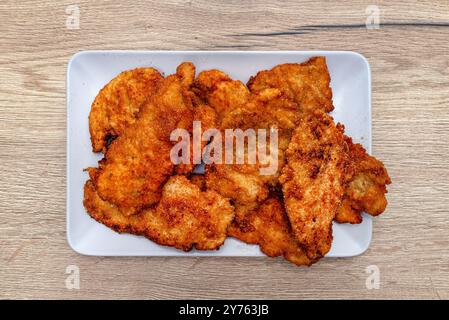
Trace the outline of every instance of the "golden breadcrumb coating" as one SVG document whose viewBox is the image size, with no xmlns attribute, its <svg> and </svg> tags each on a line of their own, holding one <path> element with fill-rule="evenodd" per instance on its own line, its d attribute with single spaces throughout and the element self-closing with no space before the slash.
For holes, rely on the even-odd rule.
<svg viewBox="0 0 449 320">
<path fill-rule="evenodd" d="M 201 138 L 206 131 L 210 129 L 216 129 L 218 126 L 217 121 L 217 115 L 214 109 L 203 103 L 200 103 L 194 106 L 193 113 L 193 120 L 201 123 L 201 130 L 197 130 L 197 136 Z M 188 164 L 184 164 L 184 163 L 177 165 L 175 170 L 177 174 L 189 175 L 193 170 L 198 163 L 194 163 L 193 155 L 194 145 L 194 141 L 195 137 L 193 134 L 193 128 L 189 128 L 191 138 L 190 143 L 190 159 Z M 196 141 L 201 147 L 201 155 L 205 147 L 209 141 L 202 141 Z"/>
<path fill-rule="evenodd" d="M 224 154 L 222 154 L 222 164 L 215 163 L 206 166 L 205 182 L 208 189 L 215 190 L 223 196 L 232 199 L 236 207 L 240 213 L 242 207 L 254 208 L 268 196 L 268 189 L 256 165 L 244 164 L 224 164 Z M 203 98 L 206 103 L 215 110 L 218 116 L 217 122 L 219 130 L 221 129 L 223 148 L 225 143 L 225 129 L 234 129 L 223 126 L 223 119 L 229 115 L 232 111 L 241 108 L 248 104 L 251 98 L 251 94 L 244 84 L 239 81 L 235 81 L 231 79 L 223 72 L 216 70 L 209 70 L 200 73 L 195 82 L 195 86 L 199 95 Z"/>
<path fill-rule="evenodd" d="M 302 116 L 321 107 L 326 111 L 332 110 L 332 92 L 329 85 L 330 78 L 324 57 L 320 57 L 301 64 L 288 64 L 277 67 L 269 71 L 260 72 L 248 82 L 251 92 L 239 81 L 232 80 L 223 72 L 216 70 L 205 71 L 199 74 L 196 82 L 196 86 L 204 98 L 218 113 L 222 131 L 227 128 L 254 129 L 278 129 L 278 148 L 277 152 L 278 169 L 274 174 L 266 176 L 260 176 L 260 163 L 253 165 L 211 165 L 208 169 L 206 175 L 206 183 L 209 188 L 213 188 L 223 195 L 232 198 L 235 202 L 237 216 L 244 212 L 256 208 L 268 195 L 268 187 L 277 185 L 280 171 L 285 162 L 285 151 L 291 138 L 292 131 L 297 125 Z M 278 77 L 286 77 L 287 81 Z"/>
<path fill-rule="evenodd" d="M 350 163 L 348 155 L 348 147 L 344 139 L 342 129 L 334 124 L 333 119 L 326 114 L 319 112 L 313 115 L 303 118 L 295 131 L 286 153 L 287 163 L 283 168 L 280 178 L 287 212 L 294 233 L 298 241 L 304 248 L 308 257 L 313 260 L 323 257 L 329 250 L 332 242 L 332 222 L 341 204 L 346 182 L 351 173 Z"/>
<path fill-rule="evenodd" d="M 340 223 L 349 223 L 356 224 L 362 222 L 361 212 L 363 211 L 373 216 L 383 213 L 387 205 L 386 193 L 387 193 L 386 185 L 390 184 L 391 180 L 383 163 L 367 153 L 362 145 L 353 143 L 350 137 L 344 136 L 349 147 L 349 155 L 354 167 L 354 175 L 347 185 L 342 204 L 336 216 L 336 221 Z"/>
<path fill-rule="evenodd" d="M 197 186 L 193 184 L 185 176 L 172 176 L 163 187 L 160 202 L 156 205 L 131 216 L 124 216 L 117 207 L 100 198 L 91 179 L 86 182 L 84 190 L 84 205 L 92 218 L 119 232 L 126 232 L 144 236 L 161 245 L 172 246 L 187 251 L 193 248 L 200 250 L 211 250 L 219 248 L 224 242 L 228 228 L 234 216 L 233 208 L 227 200 L 213 191 L 202 192 Z"/>
<path fill-rule="evenodd" d="M 112 142 L 103 160 L 99 161 L 99 169 L 89 169 L 91 177 L 101 198 L 115 205 L 125 215 L 133 214 L 159 201 L 161 194 L 161 188 L 173 171 L 174 166 L 170 158 L 170 152 L 173 144 L 170 140 L 170 133 L 177 128 L 189 128 L 192 124 L 192 93 L 190 89 L 194 76 L 194 66 L 190 63 L 183 63 L 177 68 L 177 73 L 162 80 L 157 91 L 152 97 L 141 109 L 139 117 L 134 124 L 129 125 L 123 134 Z"/>
<path fill-rule="evenodd" d="M 248 213 L 241 219 L 235 219 L 227 231 L 229 235 L 249 244 L 257 244 L 263 253 L 270 257 L 275 257 L 282 256 L 287 260 L 297 265 L 310 265 L 314 262 L 306 256 L 304 251 L 298 243 L 291 229 L 289 221 L 281 200 L 276 197 L 269 197 L 259 208 Z"/>
<path fill-rule="evenodd" d="M 289 119 L 296 119 L 319 110 L 329 112 L 333 110 L 332 101 L 332 92 L 330 86 L 330 77 L 324 57 L 314 57 L 301 64 L 287 64 L 279 65 L 270 70 L 260 72 L 247 83 L 252 93 L 261 92 L 269 88 L 280 90 L 284 98 L 296 102 L 298 109 L 295 117 L 290 116 Z M 377 214 L 384 211 L 386 204 L 386 189 L 385 185 L 390 183 L 385 169 L 382 163 L 373 157 L 368 155 L 362 146 L 358 145 L 350 148 L 350 154 L 356 174 L 346 189 L 342 204 L 337 213 L 336 220 L 341 223 L 358 223 L 362 221 L 361 211 L 365 211 L 371 214 Z M 284 144 L 281 139 L 279 156 L 282 160 Z M 288 130 L 286 136 L 283 141 L 289 141 Z M 372 171 L 369 176 L 363 172 Z M 281 124 L 281 129 L 289 127 Z M 349 146 L 353 146 L 352 141 L 348 141 Z"/>
<path fill-rule="evenodd" d="M 94 152 L 106 151 L 109 143 L 122 134 L 127 126 L 135 122 L 141 107 L 156 91 L 159 83 L 163 78 L 157 70 L 152 68 L 138 68 L 136 69 L 123 72 L 109 82 L 97 95 L 92 105 L 89 117 L 89 127 L 91 138 L 92 147 Z"/>
<path fill-rule="evenodd" d="M 250 78 L 248 85 L 251 92 L 256 93 L 268 88 L 272 88 L 279 89 L 285 97 L 296 103 L 299 108 L 299 112 L 306 114 L 313 112 L 318 108 L 324 112 L 331 112 L 334 108 L 332 102 L 332 91 L 330 87 L 330 76 L 328 71 L 325 57 L 314 57 L 303 63 L 289 63 L 279 65 L 270 70 L 261 71 L 255 76 Z"/>
</svg>

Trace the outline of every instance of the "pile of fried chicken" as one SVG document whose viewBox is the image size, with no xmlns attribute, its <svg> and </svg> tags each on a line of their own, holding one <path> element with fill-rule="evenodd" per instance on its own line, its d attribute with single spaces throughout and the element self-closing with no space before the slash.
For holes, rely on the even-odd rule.
<svg viewBox="0 0 449 320">
<path fill-rule="evenodd" d="M 179 65 L 175 74 L 164 77 L 154 68 L 139 68 L 121 73 L 101 90 L 92 105 L 89 122 L 93 151 L 105 153 L 97 168 L 88 168 L 89 179 L 84 187 L 84 205 L 91 217 L 114 230 L 144 236 L 161 245 L 172 246 L 185 251 L 218 249 L 228 236 L 259 246 L 262 252 L 271 257 L 281 256 L 298 265 L 311 265 L 325 255 L 332 246 L 332 222 L 357 224 L 362 222 L 362 211 L 376 217 L 386 209 L 386 186 L 391 182 L 383 163 L 369 155 L 362 146 L 344 134 L 344 125 L 335 124 L 329 113 L 333 110 L 330 77 L 324 57 L 314 57 L 303 63 L 280 65 L 251 77 L 247 85 L 232 79 L 224 72 L 217 70 L 204 71 L 195 76 L 195 66 L 187 61 Z M 271 150 L 278 158 L 278 170 L 272 175 L 260 175 L 260 164 L 207 164 L 204 175 L 194 173 L 194 164 L 173 164 L 169 155 L 174 143 L 170 138 L 171 132 L 179 127 L 191 133 L 193 120 L 201 121 L 203 131 L 207 128 L 278 129 L 278 150 Z"/>
</svg>

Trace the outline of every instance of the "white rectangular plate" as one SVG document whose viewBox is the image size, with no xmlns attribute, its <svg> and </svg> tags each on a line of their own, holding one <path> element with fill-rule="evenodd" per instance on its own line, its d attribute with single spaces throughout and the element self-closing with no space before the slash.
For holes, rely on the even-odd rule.
<svg viewBox="0 0 449 320">
<path fill-rule="evenodd" d="M 303 62 L 310 57 L 319 55 L 326 56 L 331 79 L 335 109 L 332 114 L 336 120 L 345 124 L 347 134 L 353 137 L 355 142 L 361 142 L 367 150 L 371 153 L 371 81 L 369 64 L 362 55 L 352 52 L 322 51 L 294 51 L 252 52 L 229 51 L 225 52 L 203 51 L 84 51 L 74 55 L 68 64 L 67 77 L 67 236 L 70 246 L 79 253 L 87 255 L 118 256 L 263 256 L 257 245 L 247 245 L 230 237 L 218 251 L 194 251 L 187 253 L 171 248 L 158 245 L 142 237 L 126 234 L 119 234 L 91 219 L 83 207 L 83 186 L 88 177 L 83 169 L 90 166 L 96 166 L 102 155 L 92 153 L 88 125 L 88 117 L 93 100 L 101 88 L 122 71 L 139 67 L 153 67 L 168 75 L 174 73 L 177 66 L 184 61 L 194 62 L 198 72 L 212 68 L 221 69 L 235 79 L 246 83 L 250 76 L 261 70 L 269 69 L 279 64 Z M 372 227 L 371 217 L 364 214 L 363 224 L 355 225 L 334 223 L 334 241 L 328 257 L 347 257 L 361 254 L 367 249 L 371 241 Z"/>
</svg>

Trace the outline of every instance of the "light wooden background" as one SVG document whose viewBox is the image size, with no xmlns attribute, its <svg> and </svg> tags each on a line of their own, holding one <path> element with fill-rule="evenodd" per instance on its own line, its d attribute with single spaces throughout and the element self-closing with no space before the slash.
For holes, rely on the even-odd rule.
<svg viewBox="0 0 449 320">
<path fill-rule="evenodd" d="M 449 298 L 449 1 L 370 1 L 355 0 L 344 3 L 309 1 L 232 1 L 227 3 L 208 1 L 104 1 L 20 1 L 2 0 L 0 4 L 0 298 L 360 298 Z M 298 268 L 280 259 L 258 258 L 197 258 L 89 257 L 76 254 L 67 246 L 65 230 L 66 92 L 65 81 L 67 62 L 74 53 L 86 49 L 196 50 L 353 50 L 364 54 L 371 64 L 373 83 L 373 153 L 385 162 L 393 179 L 387 212 L 374 222 L 373 240 L 369 250 L 362 256 L 343 259 L 325 259 L 311 268 Z M 81 289 L 69 291 L 65 288 L 66 266 L 78 264 L 81 274 Z M 74 3 L 80 7 L 80 30 L 66 29 L 66 6 Z M 376 264 L 380 269 L 380 290 L 368 290 L 365 285 L 366 267 Z M 366 30 L 367 5 L 377 5 L 380 10 L 380 29 Z"/>
</svg>

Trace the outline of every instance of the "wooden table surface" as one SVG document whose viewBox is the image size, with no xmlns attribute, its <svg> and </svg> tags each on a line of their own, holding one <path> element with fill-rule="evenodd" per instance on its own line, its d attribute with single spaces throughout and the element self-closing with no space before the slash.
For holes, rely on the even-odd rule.
<svg viewBox="0 0 449 320">
<path fill-rule="evenodd" d="M 355 0 L 337 4 L 315 1 L 230 1 L 225 4 L 220 1 L 169 1 L 161 2 L 139 1 L 4 1 L 0 2 L 0 298 L 284 298 L 288 299 L 311 298 L 449 298 L 449 1 L 369 1 Z M 66 63 L 75 52 L 93 49 L 187 50 L 354 50 L 366 56 L 372 68 L 373 136 L 373 153 L 385 162 L 394 181 L 389 190 L 389 205 L 385 214 L 375 220 L 372 244 L 365 254 L 353 258 L 325 259 L 310 268 L 299 268 L 280 259 L 260 258 L 205 258 L 91 257 L 79 255 L 71 250 L 66 241 Z M 66 289 L 66 267 L 78 265 L 80 273 L 80 289 Z M 367 267 L 375 265 L 380 271 L 379 289 L 367 289 Z M 80 29 L 67 28 L 67 17 L 73 13 L 71 3 L 79 6 Z M 368 29 L 366 23 L 375 13 L 379 8 L 380 28 Z"/>
</svg>

